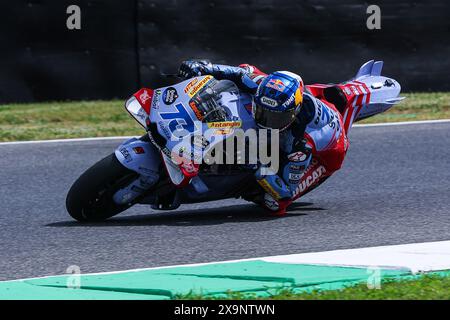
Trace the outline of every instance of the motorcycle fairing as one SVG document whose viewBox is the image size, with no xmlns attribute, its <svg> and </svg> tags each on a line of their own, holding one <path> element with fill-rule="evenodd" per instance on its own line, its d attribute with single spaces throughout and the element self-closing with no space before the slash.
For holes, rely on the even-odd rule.
<svg viewBox="0 0 450 320">
<path fill-rule="evenodd" d="M 346 97 L 347 103 L 343 113 L 343 122 L 345 131 L 347 134 L 354 121 L 358 121 L 363 119 L 385 111 L 405 98 L 399 96 L 402 86 L 395 80 L 381 75 L 383 65 L 383 61 L 378 61 L 370 60 L 361 66 L 355 77 L 343 83 L 337 85 L 342 91 Z M 332 84 L 315 84 L 307 86 L 308 90 L 316 97 L 325 101 L 324 93 L 324 89 L 334 85 Z"/>
<path fill-rule="evenodd" d="M 172 183 L 177 187 L 183 187 L 187 185 L 191 179 L 197 175 L 198 171 L 198 166 L 193 166 L 195 165 L 191 163 L 183 164 L 185 163 L 178 164 L 174 162 L 171 158 L 162 152 L 161 151 L 161 155 L 165 169 Z M 187 169 L 187 166 L 192 164 L 191 169 Z"/>
<path fill-rule="evenodd" d="M 324 90 L 325 89 L 336 85 L 330 84 L 315 84 L 307 86 L 309 92 L 329 107 L 329 111 L 336 112 L 335 116 L 338 115 L 339 122 L 346 134 L 336 135 L 337 140 L 333 139 L 322 139 L 328 137 L 321 134 L 321 130 L 312 130 L 313 126 L 309 126 L 306 131 L 306 138 L 313 147 L 313 151 L 314 157 L 310 165 L 304 173 L 296 190 L 294 200 L 312 190 L 335 172 L 340 169 L 349 146 L 347 135 L 354 121 L 358 121 L 362 119 L 385 111 L 405 98 L 399 96 L 401 88 L 399 83 L 393 79 L 381 76 L 383 62 L 371 60 L 362 65 L 355 77 L 348 81 L 337 85 L 343 92 L 347 102 L 341 116 L 335 106 L 325 99 Z"/>
<path fill-rule="evenodd" d="M 146 88 L 142 88 L 126 101 L 125 106 L 126 109 L 133 118 L 142 126 L 146 129 L 146 121 L 150 112 L 151 104 L 157 102 L 159 97 L 160 92 L 158 90 L 154 90 Z"/>
<path fill-rule="evenodd" d="M 158 180 L 160 176 L 159 171 L 161 160 L 159 153 L 155 146 L 148 142 L 140 140 L 136 138 L 131 138 L 119 146 L 115 151 L 115 156 L 122 165 L 127 168 L 138 173 L 139 177 L 126 187 L 116 192 L 113 198 L 116 203 L 120 203 L 122 204 L 131 201 L 153 186 Z"/>
</svg>

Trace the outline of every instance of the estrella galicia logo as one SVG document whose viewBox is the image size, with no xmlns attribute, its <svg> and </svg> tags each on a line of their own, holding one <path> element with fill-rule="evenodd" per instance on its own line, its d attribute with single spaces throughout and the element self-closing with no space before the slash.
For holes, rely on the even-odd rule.
<svg viewBox="0 0 450 320">
<path fill-rule="evenodd" d="M 178 94 L 176 89 L 172 87 L 169 87 L 164 91 L 162 96 L 163 98 L 163 100 L 166 105 L 170 105 L 174 103 L 178 97 Z"/>
</svg>

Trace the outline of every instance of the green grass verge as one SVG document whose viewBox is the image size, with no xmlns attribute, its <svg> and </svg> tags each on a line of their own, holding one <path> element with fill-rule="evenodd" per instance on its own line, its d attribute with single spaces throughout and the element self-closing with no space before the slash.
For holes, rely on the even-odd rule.
<svg viewBox="0 0 450 320">
<path fill-rule="evenodd" d="M 318 291 L 314 291 L 301 293 L 297 293 L 292 289 L 283 289 L 269 297 L 259 298 L 254 295 L 247 295 L 240 293 L 234 293 L 230 292 L 227 296 L 218 298 L 207 297 L 199 295 L 194 295 L 178 296 L 175 298 L 188 300 L 193 299 L 197 300 L 208 299 L 222 299 L 245 300 L 249 299 L 278 300 L 450 300 L 450 276 L 433 274 L 431 275 L 425 275 L 420 277 L 407 280 L 385 280 L 381 282 L 380 289 L 369 289 L 365 283 L 352 286 L 340 290 Z"/>
<path fill-rule="evenodd" d="M 406 121 L 423 120 L 450 119 L 450 92 L 435 92 L 433 93 L 415 93 L 401 94 L 406 97 L 406 99 L 386 112 L 370 118 L 369 118 L 357 123 L 371 123 L 394 122 Z"/>
<path fill-rule="evenodd" d="M 107 136 L 128 135 L 142 135 L 142 129 L 128 114 L 124 108 L 124 101 L 116 101 L 61 102 L 0 105 L 0 141 L 36 140 L 49 139 Z M 441 93 L 421 93 L 405 94 L 407 99 L 387 112 L 365 120 L 360 123 L 369 123 L 399 121 L 434 119 L 450 118 L 450 93 Z"/>
<path fill-rule="evenodd" d="M 61 102 L 40 103 L 22 104 L 12 104 L 0 106 L 0 141 L 34 140 L 68 138 L 110 136 L 135 135 L 141 135 L 143 131 L 142 127 L 134 120 L 130 116 L 124 108 L 124 101 L 117 101 Z"/>
</svg>

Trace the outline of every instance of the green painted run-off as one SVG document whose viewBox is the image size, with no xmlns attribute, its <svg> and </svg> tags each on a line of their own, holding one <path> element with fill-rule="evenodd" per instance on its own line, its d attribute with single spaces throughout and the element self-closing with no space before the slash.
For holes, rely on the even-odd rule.
<svg viewBox="0 0 450 320">
<path fill-rule="evenodd" d="M 196 266 L 175 267 L 116 273 L 111 274 L 81 275 L 79 279 L 80 288 L 68 288 L 68 283 L 73 285 L 73 275 L 58 276 L 26 280 L 20 280 L 0 282 L 0 299 L 171 299 L 178 295 L 185 295 L 189 293 L 220 297 L 230 291 L 253 294 L 263 297 L 276 293 L 282 288 L 291 288 L 296 292 L 309 291 L 315 289 L 327 290 L 337 289 L 367 281 L 370 274 L 366 268 L 310 265 L 275 263 L 258 260 L 208 264 Z M 409 270 L 391 270 L 383 269 L 379 271 L 382 278 L 397 278 L 410 275 Z"/>
</svg>

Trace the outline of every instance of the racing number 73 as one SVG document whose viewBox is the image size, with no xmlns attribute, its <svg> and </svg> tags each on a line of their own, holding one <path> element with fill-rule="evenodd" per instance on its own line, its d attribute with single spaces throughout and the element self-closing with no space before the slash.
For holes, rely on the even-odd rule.
<svg viewBox="0 0 450 320">
<path fill-rule="evenodd" d="M 187 111 L 182 103 L 179 103 L 174 106 L 178 110 L 174 112 L 160 113 L 161 118 L 165 120 L 170 120 L 168 125 L 170 132 L 174 135 L 175 130 L 176 131 L 186 130 L 190 133 L 194 131 L 194 123 L 190 115 Z M 178 136 L 180 135 L 175 135 Z"/>
</svg>

